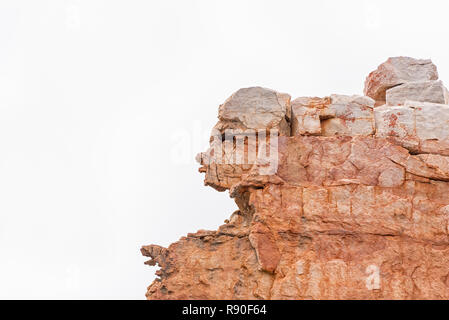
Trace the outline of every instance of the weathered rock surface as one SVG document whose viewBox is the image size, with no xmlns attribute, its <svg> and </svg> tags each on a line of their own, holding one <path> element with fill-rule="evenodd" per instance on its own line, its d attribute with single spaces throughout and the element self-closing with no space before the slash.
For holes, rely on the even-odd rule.
<svg viewBox="0 0 449 320">
<path fill-rule="evenodd" d="M 291 103 L 292 111 L 292 135 L 321 135 L 321 123 L 320 118 L 321 110 L 325 109 L 330 103 L 330 99 L 312 98 L 305 97 L 296 99 Z"/>
<path fill-rule="evenodd" d="M 366 96 L 370 97 L 377 101 L 386 101 L 386 91 L 389 89 L 402 84 L 410 82 L 419 82 L 431 80 L 438 80 L 438 74 L 436 66 L 429 60 L 415 59 L 408 57 L 394 57 L 388 59 L 385 63 L 381 64 L 378 69 L 369 74 L 366 80 L 364 92 Z"/>
<path fill-rule="evenodd" d="M 409 100 L 421 102 L 428 102 L 442 104 L 449 104 L 449 94 L 447 89 L 446 89 L 441 81 L 425 81 L 423 82 L 412 82 L 397 86 L 386 91 L 386 101 L 388 105 L 402 105 Z"/>
<path fill-rule="evenodd" d="M 449 299 L 449 105 L 425 102 L 435 94 L 426 95 L 425 101 L 407 101 L 421 95 L 408 86 L 406 90 L 393 95 L 401 98 L 397 105 L 375 106 L 375 101 L 369 97 L 333 95 L 323 98 L 299 97 L 290 103 L 290 96 L 266 89 L 258 88 L 241 89 L 221 106 L 210 149 L 198 156 L 206 184 L 220 191 L 228 190 L 239 209 L 216 231 L 200 231 L 186 236 L 166 248 L 155 245 L 141 247 L 142 254 L 151 258 L 146 264 L 159 266 L 158 277 L 148 288 L 147 299 Z M 375 100 L 396 84 L 433 80 L 436 70 L 430 62 L 408 58 L 394 58 L 369 77 L 378 79 L 369 85 Z M 232 129 L 232 135 L 228 141 L 226 131 Z"/>
<path fill-rule="evenodd" d="M 439 154 L 449 156 L 449 105 L 407 101 L 404 106 L 383 106 L 375 109 L 376 136 L 387 138 L 415 153 L 428 153 Z"/>
<path fill-rule="evenodd" d="M 289 127 L 291 109 L 290 104 L 291 97 L 287 94 L 278 93 L 272 90 L 259 87 L 248 88 L 240 89 L 229 98 L 219 108 L 219 121 L 215 127 L 218 131 L 223 131 L 227 129 L 236 129 L 240 130 L 251 129 L 278 129 L 281 135 L 290 135 L 290 125 Z"/>
<path fill-rule="evenodd" d="M 322 135 L 326 136 L 345 135 L 355 136 L 358 135 L 369 135 L 374 133 L 373 109 L 375 101 L 368 97 L 360 96 L 331 95 L 330 97 L 324 98 L 301 98 L 295 99 L 292 103 L 292 135 Z"/>
</svg>

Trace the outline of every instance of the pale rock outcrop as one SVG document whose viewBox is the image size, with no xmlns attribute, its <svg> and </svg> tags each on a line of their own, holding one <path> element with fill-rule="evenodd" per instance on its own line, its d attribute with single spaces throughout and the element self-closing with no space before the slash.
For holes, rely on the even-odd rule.
<svg viewBox="0 0 449 320">
<path fill-rule="evenodd" d="M 324 98 L 310 98 L 304 97 L 295 99 L 292 103 L 292 135 L 322 135 L 326 136 L 345 135 L 351 136 L 364 135 L 370 135 L 374 133 L 373 109 L 375 101 L 368 97 L 360 96 L 331 95 L 330 97 Z"/>
<path fill-rule="evenodd" d="M 331 95 L 331 104 L 324 111 L 322 115 L 323 119 L 325 119 L 322 123 L 322 132 L 324 136 L 347 135 L 347 136 L 370 135 L 374 133 L 373 109 L 375 101 L 368 97 L 357 96 Z"/>
<path fill-rule="evenodd" d="M 420 102 L 406 101 L 404 106 L 384 106 L 375 108 L 376 136 L 379 137 L 390 138 L 398 144 L 406 148 L 415 153 L 429 153 L 445 155 L 449 155 L 449 105 L 437 104 L 425 102 Z"/>
<path fill-rule="evenodd" d="M 422 82 L 411 82 L 400 85 L 392 88 L 386 91 L 386 103 L 389 105 L 402 105 L 408 100 L 423 102 L 428 102 L 442 104 L 449 104 L 449 96 L 448 91 L 443 85 L 442 81 L 424 81 Z"/>
<path fill-rule="evenodd" d="M 326 107 L 330 102 L 329 98 L 322 99 L 318 98 L 301 97 L 293 100 L 291 104 L 292 108 L 292 135 L 320 135 L 321 131 L 320 110 Z"/>
<path fill-rule="evenodd" d="M 334 95 L 323 98 L 298 98 L 289 103 L 290 97 L 268 89 L 252 88 L 239 90 L 220 107 L 218 123 L 209 150 L 199 155 L 200 172 L 205 173 L 205 184 L 221 191 L 229 190 L 239 209 L 215 231 L 201 230 L 182 238 L 167 248 L 154 245 L 142 247 L 142 254 L 150 258 L 147 264 L 160 266 L 156 279 L 147 289 L 147 299 L 449 299 L 449 105 L 426 102 L 436 97 L 433 92 L 426 93 L 422 101 L 408 101 L 424 96 L 414 90 L 437 77 L 436 68 L 430 61 L 407 58 L 391 58 L 368 77 L 366 94 L 371 97 Z M 376 106 L 389 88 L 389 102 L 401 105 Z M 235 136 L 226 142 L 225 129 L 236 129 Z M 257 129 L 255 133 L 238 142 L 248 129 Z M 390 88 L 401 84 L 405 86 L 392 92 Z M 409 83 L 417 81 L 421 83 L 414 87 Z"/>
<path fill-rule="evenodd" d="M 386 101 L 386 91 L 389 89 L 402 84 L 412 82 L 419 82 L 431 80 L 438 80 L 438 74 L 436 66 L 429 60 L 416 59 L 408 57 L 394 57 L 388 59 L 385 63 L 381 64 L 378 69 L 370 73 L 365 82 L 365 87 L 364 91 L 365 95 L 370 97 L 377 101 Z"/>
<path fill-rule="evenodd" d="M 383 138 L 389 138 L 393 141 L 414 152 L 418 152 L 420 143 L 419 139 L 416 135 L 416 128 L 415 124 L 416 118 L 414 108 L 401 106 L 389 106 L 385 105 L 374 109 L 375 116 L 376 136 Z"/>
<path fill-rule="evenodd" d="M 291 108 L 290 103 L 291 97 L 287 94 L 278 93 L 272 90 L 259 87 L 252 87 L 238 90 L 219 107 L 219 121 L 214 128 L 222 132 L 227 129 L 236 129 L 240 130 L 251 129 L 255 130 L 260 129 L 278 129 L 281 135 L 290 135 L 290 118 Z"/>
</svg>

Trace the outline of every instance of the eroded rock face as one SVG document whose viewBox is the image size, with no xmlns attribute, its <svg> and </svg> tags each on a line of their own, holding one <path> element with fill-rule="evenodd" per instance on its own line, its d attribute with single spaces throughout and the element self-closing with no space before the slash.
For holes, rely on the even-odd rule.
<svg viewBox="0 0 449 320">
<path fill-rule="evenodd" d="M 431 153 L 449 156 L 449 107 L 448 105 L 419 102 L 406 101 L 404 106 L 383 106 L 375 109 L 376 136 L 386 138 L 400 145 L 414 153 Z"/>
<path fill-rule="evenodd" d="M 287 94 L 278 93 L 272 90 L 259 87 L 239 89 L 219 107 L 219 121 L 214 128 L 222 132 L 227 129 L 236 129 L 240 130 L 251 129 L 278 129 L 282 135 L 290 135 L 290 125 L 289 127 L 291 109 L 290 104 L 291 97 Z"/>
<path fill-rule="evenodd" d="M 408 100 L 416 101 L 421 102 L 429 102 L 441 104 L 449 104 L 449 97 L 448 90 L 446 89 L 441 81 L 424 81 L 422 82 L 412 82 L 397 86 L 386 91 L 386 101 L 388 105 L 402 105 Z"/>
<path fill-rule="evenodd" d="M 438 79 L 438 74 L 436 66 L 430 60 L 416 59 L 408 57 L 394 57 L 388 59 L 385 63 L 381 64 L 378 69 L 369 74 L 366 80 L 364 94 L 370 97 L 377 101 L 385 101 L 386 93 L 387 90 L 396 86 L 411 82 L 420 82 Z"/>
<path fill-rule="evenodd" d="M 326 136 L 347 135 L 351 136 L 358 135 L 369 135 L 374 132 L 373 109 L 375 101 L 369 97 L 359 96 L 332 95 L 324 99 L 318 98 L 301 98 L 295 99 L 292 103 L 292 135 L 322 135 Z"/>
<path fill-rule="evenodd" d="M 322 98 L 301 97 L 290 102 L 290 96 L 266 89 L 258 88 L 241 89 L 220 107 L 219 120 L 212 135 L 210 149 L 198 156 L 206 184 L 220 191 L 228 190 L 240 208 L 216 231 L 199 231 L 182 238 L 167 248 L 154 245 L 142 247 L 142 254 L 151 258 L 146 264 L 159 265 L 158 278 L 148 288 L 147 299 L 449 299 L 449 105 L 432 102 L 439 93 L 419 94 L 411 84 L 399 93 L 400 101 L 389 100 L 390 105 L 375 107 L 381 90 L 388 95 L 387 89 L 400 83 L 435 80 L 436 68 L 426 60 L 395 58 L 374 73 L 377 82 L 370 84 L 369 92 L 378 92 L 371 97 L 332 95 Z M 386 83 L 378 72 L 391 72 Z M 425 97 L 418 101 L 409 101 L 408 97 Z"/>
</svg>

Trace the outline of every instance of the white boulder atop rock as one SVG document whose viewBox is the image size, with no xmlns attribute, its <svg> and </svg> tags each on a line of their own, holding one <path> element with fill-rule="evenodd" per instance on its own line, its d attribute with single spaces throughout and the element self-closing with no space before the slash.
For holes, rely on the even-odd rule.
<svg viewBox="0 0 449 320">
<path fill-rule="evenodd" d="M 279 93 L 273 90 L 260 87 L 252 87 L 238 90 L 219 107 L 219 121 L 214 128 L 222 131 L 228 129 L 237 129 L 241 130 L 252 129 L 256 130 L 261 129 L 278 129 L 281 134 L 290 135 L 290 128 L 289 124 L 291 108 L 290 103 L 290 96 L 287 94 Z"/>
<path fill-rule="evenodd" d="M 407 57 L 394 57 L 388 59 L 385 63 L 381 64 L 378 69 L 370 73 L 365 82 L 365 87 L 364 91 L 365 95 L 370 97 L 377 101 L 386 101 L 386 91 L 391 88 L 405 83 L 414 82 L 419 82 L 431 80 L 438 80 L 438 76 L 437 67 L 433 64 L 431 60 L 424 60 Z"/>
</svg>

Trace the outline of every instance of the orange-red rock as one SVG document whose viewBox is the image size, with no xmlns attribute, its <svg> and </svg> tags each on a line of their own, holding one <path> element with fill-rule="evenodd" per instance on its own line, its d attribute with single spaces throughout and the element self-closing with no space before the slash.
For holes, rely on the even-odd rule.
<svg viewBox="0 0 449 320">
<path fill-rule="evenodd" d="M 449 106 L 422 102 L 407 102 L 398 106 L 374 107 L 374 101 L 367 97 L 334 95 L 327 98 L 298 98 L 290 104 L 288 96 L 260 88 L 248 88 L 227 100 L 231 108 L 219 119 L 217 139 L 211 139 L 211 148 L 198 156 L 206 184 L 220 191 L 228 190 L 240 208 L 216 231 L 199 231 L 182 238 L 166 248 L 154 245 L 142 247 L 142 253 L 150 258 L 148 265 L 159 265 L 158 277 L 148 288 L 147 299 L 449 299 L 449 162 L 447 126 L 440 128 L 449 116 Z M 330 119 L 339 119 L 339 129 L 330 134 L 327 127 Z M 420 74 L 413 75 L 413 69 L 400 71 L 413 80 L 423 73 L 422 66 L 415 66 Z M 220 143 L 227 129 L 237 129 L 231 141 Z M 241 147 L 235 140 L 242 135 L 246 136 Z M 261 118 L 253 117 L 258 110 L 264 110 Z M 269 139 L 274 128 L 280 135 Z M 435 70 L 425 62 L 423 67 Z M 437 113 L 438 118 L 431 117 L 431 112 Z M 244 162 L 236 161 L 242 155 Z M 264 105 L 260 109 L 254 103 Z"/>
</svg>

